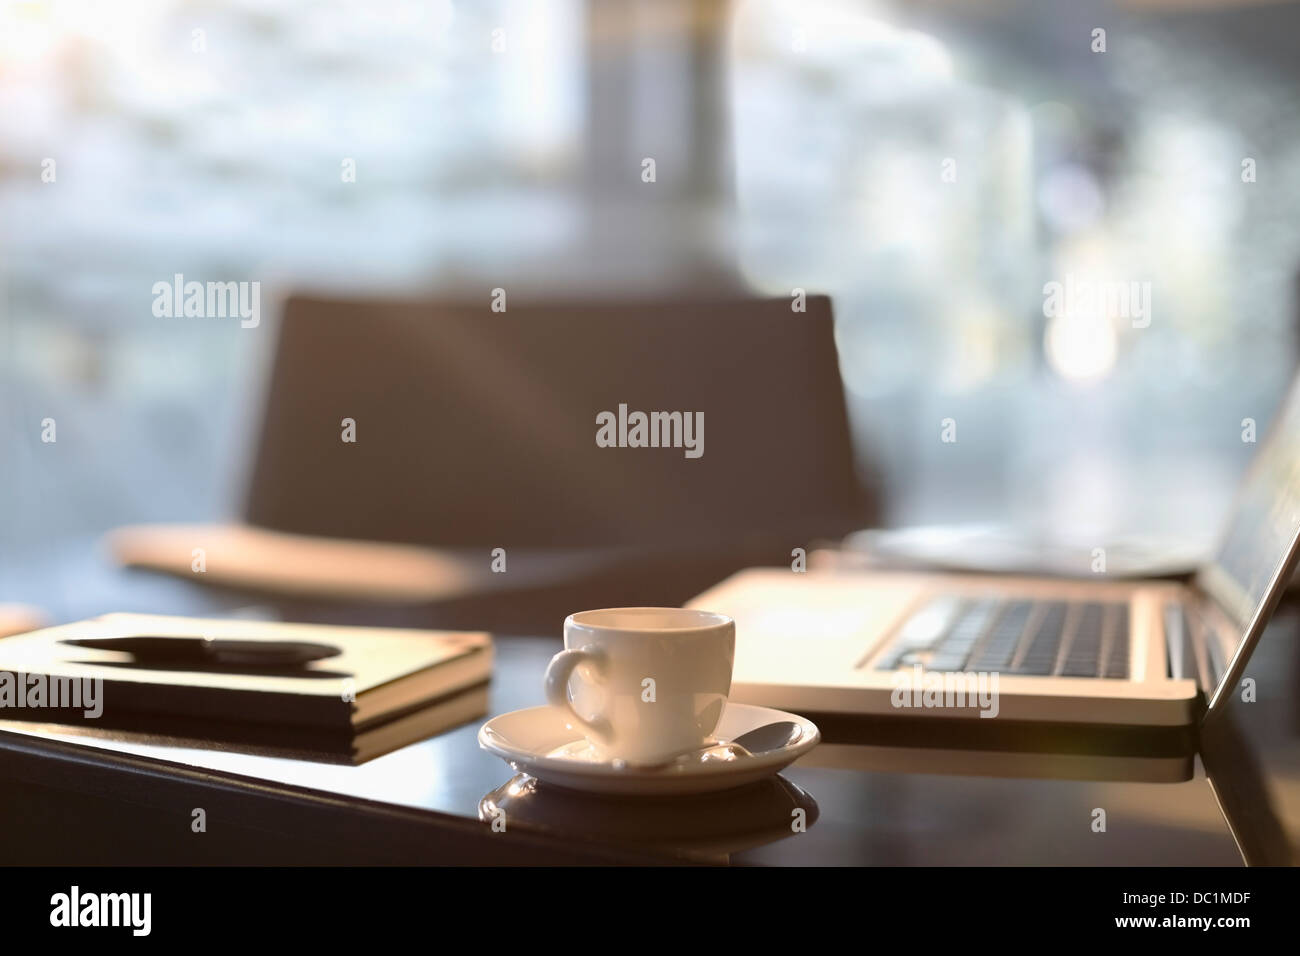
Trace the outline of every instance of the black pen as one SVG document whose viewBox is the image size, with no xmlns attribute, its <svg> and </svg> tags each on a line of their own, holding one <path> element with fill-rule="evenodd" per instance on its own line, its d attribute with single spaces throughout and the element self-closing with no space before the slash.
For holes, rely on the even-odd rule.
<svg viewBox="0 0 1300 956">
<path fill-rule="evenodd" d="M 162 664 L 185 663 L 239 666 L 244 665 L 292 667 L 335 656 L 341 653 L 340 649 L 331 645 L 300 641 L 257 641 L 220 638 L 144 636 L 89 639 L 69 639 L 61 643 L 83 648 L 127 652 L 141 662 Z"/>
</svg>

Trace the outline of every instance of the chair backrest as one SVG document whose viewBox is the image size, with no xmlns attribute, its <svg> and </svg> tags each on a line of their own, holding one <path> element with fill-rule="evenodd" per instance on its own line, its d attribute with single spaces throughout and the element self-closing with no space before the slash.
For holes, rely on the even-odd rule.
<svg viewBox="0 0 1300 956">
<path fill-rule="evenodd" d="M 867 503 L 855 473 L 828 298 L 808 297 L 806 312 L 793 313 L 789 300 L 520 303 L 494 313 L 486 304 L 322 299 L 290 297 L 282 319 L 244 517 L 254 525 L 290 532 L 455 547 L 694 546 L 839 535 L 862 525 Z M 620 405 L 626 446 L 639 439 L 634 412 L 682 412 L 682 417 L 652 417 L 655 436 L 672 447 L 602 447 L 597 432 L 612 419 L 602 438 L 620 441 Z M 345 418 L 354 422 L 353 441 L 345 441 Z"/>
</svg>

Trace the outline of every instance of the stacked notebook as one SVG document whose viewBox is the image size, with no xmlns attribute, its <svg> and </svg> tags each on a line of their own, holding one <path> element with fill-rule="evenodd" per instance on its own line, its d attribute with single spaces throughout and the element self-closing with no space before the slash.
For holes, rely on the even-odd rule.
<svg viewBox="0 0 1300 956">
<path fill-rule="evenodd" d="M 213 620 L 129 614 L 115 614 L 0 640 L 0 720 L 72 721 L 92 727 L 154 726 L 189 737 L 202 736 L 205 726 L 228 736 L 232 730 L 279 745 L 330 749 L 344 744 L 354 758 L 361 743 L 367 752 L 425 737 L 484 713 L 493 651 L 489 634 L 315 625 L 239 620 Z M 311 651 L 304 662 L 284 661 L 283 651 L 300 643 Z M 204 656 L 206 647 L 236 651 Z M 174 655 L 163 641 L 177 644 Z M 136 638 L 155 638 L 143 646 Z"/>
</svg>

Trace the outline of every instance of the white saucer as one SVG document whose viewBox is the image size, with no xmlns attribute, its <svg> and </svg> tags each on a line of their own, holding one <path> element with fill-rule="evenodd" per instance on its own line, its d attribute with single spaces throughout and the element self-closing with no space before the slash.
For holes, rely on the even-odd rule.
<svg viewBox="0 0 1300 956">
<path fill-rule="evenodd" d="M 723 743 L 771 722 L 792 721 L 802 732 L 785 746 L 732 761 L 675 764 L 661 769 L 622 768 L 596 757 L 590 745 L 565 724 L 565 714 L 549 705 L 524 709 L 491 718 L 479 731 L 478 742 L 483 749 L 504 759 L 511 767 L 547 783 L 576 790 L 616 794 L 655 795 L 700 793 L 735 788 L 774 775 L 817 745 L 821 734 L 812 722 L 793 714 L 759 706 L 727 703 L 714 736 Z"/>
</svg>

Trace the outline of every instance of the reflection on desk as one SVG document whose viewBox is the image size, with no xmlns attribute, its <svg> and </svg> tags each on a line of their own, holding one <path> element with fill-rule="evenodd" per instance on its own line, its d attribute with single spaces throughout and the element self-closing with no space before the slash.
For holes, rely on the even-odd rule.
<svg viewBox="0 0 1300 956">
<path fill-rule="evenodd" d="M 479 819 L 501 831 L 519 825 L 566 839 L 643 846 L 703 862 L 727 862 L 732 854 L 804 833 L 818 819 L 818 805 L 808 792 L 779 776 L 731 790 L 688 796 L 646 797 L 618 797 L 579 793 L 552 786 L 520 773 L 484 796 L 479 805 Z"/>
</svg>

